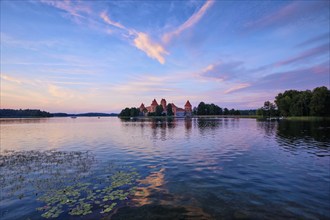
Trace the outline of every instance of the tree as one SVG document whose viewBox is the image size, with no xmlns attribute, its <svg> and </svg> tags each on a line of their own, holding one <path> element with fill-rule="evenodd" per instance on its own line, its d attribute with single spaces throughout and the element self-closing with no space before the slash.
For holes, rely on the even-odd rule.
<svg viewBox="0 0 330 220">
<path fill-rule="evenodd" d="M 275 97 L 275 102 L 281 115 L 286 116 L 291 116 L 293 112 L 293 108 L 291 106 L 293 102 L 294 97 L 298 95 L 299 93 L 299 91 L 295 90 L 288 90 L 283 93 L 284 94 L 280 93 Z M 291 109 L 291 113 L 290 111 Z"/>
<path fill-rule="evenodd" d="M 229 112 L 230 115 L 235 115 L 235 109 L 231 109 Z"/>
<path fill-rule="evenodd" d="M 225 115 L 229 115 L 229 110 L 226 108 L 224 108 L 223 114 Z"/>
<path fill-rule="evenodd" d="M 169 104 L 167 106 L 167 116 L 173 116 L 174 115 L 172 110 L 172 106 L 173 105 Z"/>
<path fill-rule="evenodd" d="M 197 108 L 195 106 L 193 109 L 193 115 L 197 115 Z"/>
<path fill-rule="evenodd" d="M 260 116 L 265 117 L 265 113 L 263 108 L 259 108 L 258 110 L 257 108 L 256 114 Z"/>
<path fill-rule="evenodd" d="M 130 109 L 130 116 L 133 117 L 139 116 L 140 112 L 138 108 L 133 107 L 133 108 Z"/>
<path fill-rule="evenodd" d="M 130 109 L 127 107 L 121 111 L 119 115 L 121 117 L 129 117 L 130 115 Z"/>
<path fill-rule="evenodd" d="M 267 101 L 264 103 L 264 107 L 263 108 L 266 114 L 266 116 L 273 117 L 271 116 L 275 116 L 275 108 L 276 108 L 275 104 L 271 103 L 273 102 Z"/>
<path fill-rule="evenodd" d="M 217 105 L 213 104 L 214 103 L 209 104 L 203 103 L 205 102 L 200 102 L 196 110 L 197 115 L 221 115 L 222 113 L 222 108 Z"/>
<path fill-rule="evenodd" d="M 205 115 L 206 113 L 206 106 L 204 102 L 200 102 L 197 108 L 197 115 Z"/>
<path fill-rule="evenodd" d="M 158 116 L 162 116 L 163 110 L 164 112 L 162 105 L 158 105 L 157 107 L 156 105 L 155 115 Z"/>
<path fill-rule="evenodd" d="M 318 87 L 313 90 L 314 91 L 306 90 L 307 91 L 288 90 L 283 93 L 279 93 L 275 98 L 275 102 L 278 108 L 280 115 L 287 116 L 311 116 L 309 115 L 318 116 L 330 116 L 330 91 L 324 86 L 322 87 Z"/>
<path fill-rule="evenodd" d="M 312 95 L 310 103 L 310 111 L 311 115 L 316 116 L 330 116 L 330 91 L 326 88 L 328 87 L 322 86 L 324 87 L 318 87 L 314 89 Z"/>
<path fill-rule="evenodd" d="M 119 115 L 119 117 L 135 117 L 140 115 L 140 113 L 139 109 L 134 107 L 133 108 L 129 108 L 127 107 L 121 111 Z"/>
</svg>

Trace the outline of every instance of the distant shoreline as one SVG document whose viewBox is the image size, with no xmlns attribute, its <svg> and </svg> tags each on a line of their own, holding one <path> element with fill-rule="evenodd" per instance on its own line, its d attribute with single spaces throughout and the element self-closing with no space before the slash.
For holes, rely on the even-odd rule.
<svg viewBox="0 0 330 220">
<path fill-rule="evenodd" d="M 0 118 L 40 118 L 61 117 L 115 117 L 119 115 L 116 113 L 105 113 L 95 112 L 81 113 L 75 114 L 59 112 L 55 113 L 51 113 L 37 109 L 21 109 L 17 110 L 13 109 L 0 109 Z"/>
</svg>

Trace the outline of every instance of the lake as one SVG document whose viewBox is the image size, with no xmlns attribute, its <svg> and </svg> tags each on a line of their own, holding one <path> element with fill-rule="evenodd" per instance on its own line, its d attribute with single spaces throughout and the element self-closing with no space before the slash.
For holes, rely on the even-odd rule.
<svg viewBox="0 0 330 220">
<path fill-rule="evenodd" d="M 70 219 L 330 219 L 330 123 L 325 121 L 296 121 L 264 122 L 253 119 L 232 118 L 152 119 L 123 120 L 116 118 L 79 118 L 74 119 L 69 118 L 17 119 L 1 119 L 1 134 L 0 179 L 1 187 L 0 216 L 1 220 L 18 219 L 43 219 L 47 218 Z"/>
</svg>

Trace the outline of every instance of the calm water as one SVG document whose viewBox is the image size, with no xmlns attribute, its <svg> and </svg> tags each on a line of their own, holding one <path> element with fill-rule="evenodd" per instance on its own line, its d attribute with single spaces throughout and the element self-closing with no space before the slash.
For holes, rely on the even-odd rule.
<svg viewBox="0 0 330 220">
<path fill-rule="evenodd" d="M 62 201 L 62 211 L 58 211 L 58 219 L 294 219 L 330 219 L 330 122 L 259 122 L 253 119 L 178 119 L 161 121 L 157 120 L 121 120 L 117 118 L 51 118 L 49 119 L 11 119 L 1 120 L 1 150 L 0 167 L 1 199 L 0 203 L 1 219 L 43 219 L 42 214 L 51 209 L 45 200 L 45 195 L 61 191 L 60 199 L 75 187 L 81 187 L 80 192 L 74 195 L 77 201 Z M 132 178 L 131 186 L 123 184 L 119 187 L 121 193 L 134 189 L 120 199 L 112 199 L 117 202 L 108 213 L 103 211 L 112 204 L 110 200 L 104 199 L 106 187 L 114 183 L 112 177 L 115 173 L 122 175 L 123 179 Z M 70 214 L 78 203 L 92 206 L 82 216 Z"/>
</svg>

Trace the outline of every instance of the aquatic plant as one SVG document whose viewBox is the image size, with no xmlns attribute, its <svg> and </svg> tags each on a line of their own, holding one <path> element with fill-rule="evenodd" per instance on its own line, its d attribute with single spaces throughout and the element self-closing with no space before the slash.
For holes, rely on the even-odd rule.
<svg viewBox="0 0 330 220">
<path fill-rule="evenodd" d="M 72 152 L 50 151 L 38 152 L 40 151 L 27 151 L 19 152 L 11 151 L 0 154 L 0 184 L 9 192 L 8 196 L 18 196 L 21 200 L 25 196 L 33 196 L 25 193 L 32 190 L 26 190 L 26 186 L 33 186 L 33 195 L 37 196 L 37 200 L 45 204 L 36 210 L 42 212 L 41 216 L 45 218 L 58 218 L 62 213 L 65 215 L 87 215 L 97 211 L 102 214 L 111 212 L 114 208 L 132 195 L 135 191 L 139 175 L 132 167 L 118 166 L 111 163 L 104 167 L 98 168 L 102 175 L 98 178 L 93 178 L 95 170 L 91 169 L 96 162 L 93 155 L 88 152 Z"/>
<path fill-rule="evenodd" d="M 129 195 L 133 193 L 135 189 L 134 185 L 137 184 L 138 173 L 134 171 L 119 171 L 102 180 L 104 182 L 88 183 L 80 183 L 60 189 L 56 191 L 50 191 L 39 197 L 38 200 L 47 204 L 43 208 L 38 208 L 39 211 L 46 211 L 41 215 L 46 218 L 50 218 L 59 217 L 55 214 L 60 213 L 54 211 L 54 209 L 63 212 L 68 212 L 69 215 L 86 215 L 92 213 L 92 208 L 101 209 L 100 213 L 106 213 L 112 211 L 113 209 L 120 201 L 128 199 Z"/>
</svg>

